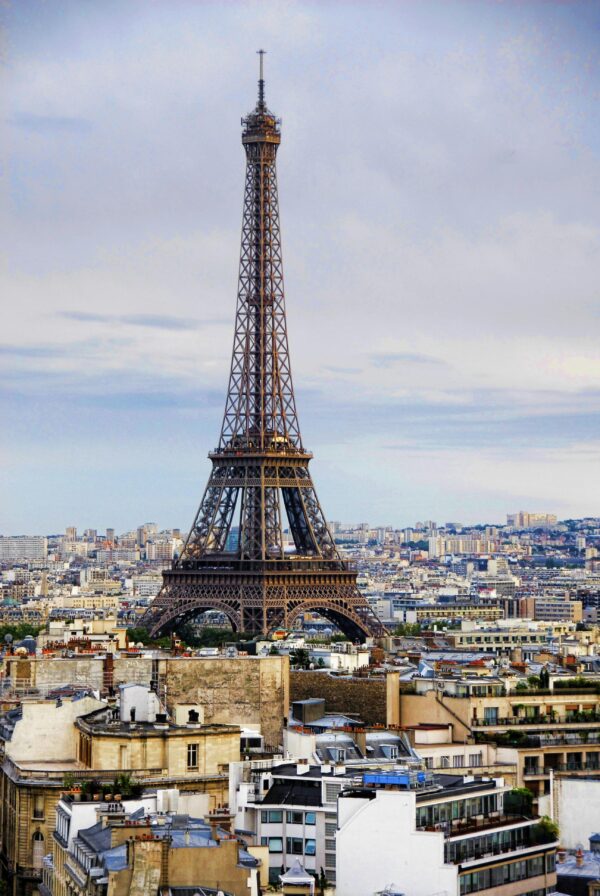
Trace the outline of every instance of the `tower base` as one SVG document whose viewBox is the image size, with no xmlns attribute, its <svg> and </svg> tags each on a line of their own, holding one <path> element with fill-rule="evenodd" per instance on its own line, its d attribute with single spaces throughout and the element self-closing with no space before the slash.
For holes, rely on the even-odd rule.
<svg viewBox="0 0 600 896">
<path fill-rule="evenodd" d="M 177 567 L 163 573 L 164 585 L 141 622 L 147 626 L 152 637 L 171 632 L 184 622 L 209 610 L 216 610 L 226 615 L 235 631 L 266 635 L 277 629 L 291 629 L 303 612 L 314 611 L 328 619 L 351 640 L 364 642 L 367 637 L 381 637 L 387 632 L 357 588 L 355 573 L 349 570 L 337 570 L 318 572 L 239 572 L 202 569 L 182 569 Z"/>
</svg>

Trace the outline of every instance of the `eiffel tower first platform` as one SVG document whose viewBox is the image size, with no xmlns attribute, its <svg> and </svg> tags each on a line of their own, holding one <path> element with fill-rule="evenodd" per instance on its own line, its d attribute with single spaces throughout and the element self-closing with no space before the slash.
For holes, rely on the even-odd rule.
<svg viewBox="0 0 600 896">
<path fill-rule="evenodd" d="M 261 50 L 258 101 L 254 110 L 242 120 L 242 139 L 247 161 L 245 182 L 239 282 L 231 371 L 220 440 L 217 449 L 209 454 L 213 469 L 181 555 L 165 573 L 163 586 L 143 620 L 153 636 L 176 629 L 179 624 L 208 610 L 222 611 L 237 631 L 267 634 L 272 629 L 291 628 L 304 611 L 318 611 L 352 640 L 385 634 L 385 630 L 357 588 L 355 571 L 340 556 L 329 530 L 309 472 L 310 453 L 303 447 L 296 409 L 288 349 L 276 171 L 276 153 L 281 140 L 279 120 L 267 109 L 264 96 L 263 55 Z M 288 530 L 294 547 L 288 548 L 283 530 Z"/>
</svg>

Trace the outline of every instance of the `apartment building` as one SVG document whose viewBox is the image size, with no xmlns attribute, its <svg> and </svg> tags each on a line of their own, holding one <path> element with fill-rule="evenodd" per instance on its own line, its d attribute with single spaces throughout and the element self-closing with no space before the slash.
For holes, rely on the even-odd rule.
<svg viewBox="0 0 600 896">
<path fill-rule="evenodd" d="M 5 714 L 0 727 L 0 747 L 2 763 L 0 774 L 0 862 L 10 896 L 32 896 L 37 891 L 42 874 L 42 858 L 48 851 L 49 839 L 54 828 L 56 804 L 64 787 L 84 788 L 93 780 L 112 785 L 124 774 L 146 786 L 173 787 L 207 793 L 211 809 L 228 800 L 228 763 L 239 760 L 240 728 L 232 725 L 201 724 L 198 708 L 188 706 L 176 707 L 171 720 L 156 710 L 155 697 L 148 688 L 135 685 L 122 687 L 120 706 L 110 706 L 85 693 L 61 697 L 24 699 L 19 708 Z"/>
<path fill-rule="evenodd" d="M 209 813 L 203 818 L 188 814 L 177 798 L 175 811 L 171 805 L 178 791 L 159 791 L 155 796 L 136 801 L 104 803 L 75 803 L 71 795 L 64 796 L 58 804 L 53 842 L 53 856 L 45 861 L 40 896 L 144 896 L 149 893 L 212 894 L 219 892 L 233 896 L 258 896 L 261 892 L 261 871 L 266 850 L 250 846 L 232 834 L 225 813 Z M 170 803 L 164 801 L 165 792 Z"/>
<path fill-rule="evenodd" d="M 48 539 L 44 536 L 0 536 L 0 562 L 18 561 L 25 560 L 46 560 L 48 553 Z"/>
<path fill-rule="evenodd" d="M 402 892 L 417 896 L 431 896 L 435 893 L 463 896 L 482 892 L 489 896 L 545 896 L 556 887 L 556 841 L 554 831 L 538 819 L 505 812 L 504 801 L 509 789 L 501 779 L 438 775 L 399 768 L 390 772 L 364 772 L 360 782 L 342 790 L 338 796 L 336 847 L 338 866 L 336 896 L 354 896 L 358 893 Z"/>
<path fill-rule="evenodd" d="M 402 692 L 400 696 L 400 719 L 403 726 L 417 726 L 425 720 L 430 724 L 451 726 L 453 742 L 494 743 L 498 746 L 496 758 L 499 764 L 516 766 L 516 782 L 518 786 L 528 786 L 536 796 L 549 792 L 551 775 L 556 773 L 597 774 L 600 763 L 600 684 L 593 679 L 588 682 L 564 676 L 552 678 L 547 689 L 532 687 L 525 683 L 507 690 L 506 683 L 495 676 L 454 678 L 438 676 L 430 679 L 416 678 L 412 685 L 412 692 Z"/>
</svg>

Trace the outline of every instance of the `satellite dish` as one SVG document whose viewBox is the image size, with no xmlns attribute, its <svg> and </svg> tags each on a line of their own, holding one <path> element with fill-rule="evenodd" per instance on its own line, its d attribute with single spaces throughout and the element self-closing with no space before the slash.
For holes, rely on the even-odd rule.
<svg viewBox="0 0 600 896">
<path fill-rule="evenodd" d="M 5 635 L 4 640 L 6 644 L 8 644 L 12 643 L 13 639 L 13 636 L 9 633 Z"/>
</svg>

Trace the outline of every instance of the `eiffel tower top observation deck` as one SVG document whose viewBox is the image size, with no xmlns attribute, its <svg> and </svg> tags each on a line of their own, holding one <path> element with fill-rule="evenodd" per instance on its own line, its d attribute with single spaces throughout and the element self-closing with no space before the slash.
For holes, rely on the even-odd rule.
<svg viewBox="0 0 600 896">
<path fill-rule="evenodd" d="M 242 140 L 247 156 L 236 323 L 229 386 L 218 452 L 245 450 L 253 452 L 303 453 L 291 375 L 285 312 L 283 272 L 275 159 L 280 140 L 280 122 L 266 107 L 263 72 L 263 51 L 260 51 L 260 72 L 258 101 L 255 109 L 242 120 L 243 130 Z"/>
<path fill-rule="evenodd" d="M 288 348 L 275 155 L 281 142 L 280 122 L 266 107 L 262 52 L 256 108 L 242 120 L 246 167 L 238 292 L 231 369 L 219 445 L 209 456 L 213 465 L 209 480 L 182 553 L 165 575 L 163 589 L 151 607 L 148 621 L 153 632 L 163 631 L 209 608 L 225 612 L 236 629 L 265 632 L 281 625 L 289 626 L 303 612 L 316 608 L 354 638 L 382 632 L 382 627 L 356 588 L 356 575 L 339 555 L 321 509 L 309 471 L 310 454 L 303 447 L 297 415 Z"/>
</svg>

